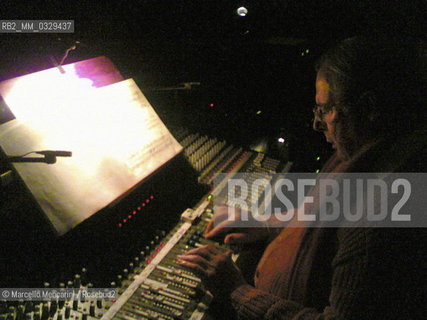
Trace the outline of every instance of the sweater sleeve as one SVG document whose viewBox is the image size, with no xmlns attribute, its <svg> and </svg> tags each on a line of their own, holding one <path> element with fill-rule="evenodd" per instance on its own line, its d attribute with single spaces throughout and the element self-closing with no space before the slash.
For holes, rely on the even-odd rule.
<svg viewBox="0 0 427 320">
<path fill-rule="evenodd" d="M 232 304 L 236 311 L 239 319 L 290 319 L 294 320 L 305 319 L 356 319 L 365 318 L 364 311 L 359 304 L 366 299 L 360 296 L 362 294 L 369 294 L 364 288 L 363 290 L 367 265 L 366 252 L 365 233 L 363 229 L 351 229 L 353 230 L 339 231 L 339 246 L 338 251 L 332 263 L 333 272 L 330 295 L 329 296 L 329 305 L 320 311 L 300 304 L 293 301 L 284 299 L 262 291 L 248 285 L 241 286 L 232 292 L 231 297 Z"/>
</svg>

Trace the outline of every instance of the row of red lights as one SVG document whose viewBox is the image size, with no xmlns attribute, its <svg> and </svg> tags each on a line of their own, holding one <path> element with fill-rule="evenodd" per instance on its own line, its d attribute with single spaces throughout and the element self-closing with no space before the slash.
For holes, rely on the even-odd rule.
<svg viewBox="0 0 427 320">
<path fill-rule="evenodd" d="M 157 248 L 155 249 L 156 253 L 159 253 L 161 250 L 161 248 Z M 162 242 L 161 244 L 160 242 L 160 246 L 163 248 L 165 245 L 166 244 Z M 147 259 L 146 260 L 147 263 L 151 263 L 151 259 L 149 258 Z M 156 254 L 152 253 L 154 254 L 151 254 L 151 257 L 154 258 L 156 257 Z"/>
<path fill-rule="evenodd" d="M 128 218 L 124 218 L 121 222 L 118 223 L 118 227 L 122 227 L 124 223 L 126 223 L 131 219 L 133 215 L 135 215 L 150 203 L 150 201 L 154 199 L 154 197 L 155 196 L 151 195 L 141 203 L 141 205 L 136 208 L 136 209 L 132 211 L 133 212 L 126 217 Z"/>
</svg>

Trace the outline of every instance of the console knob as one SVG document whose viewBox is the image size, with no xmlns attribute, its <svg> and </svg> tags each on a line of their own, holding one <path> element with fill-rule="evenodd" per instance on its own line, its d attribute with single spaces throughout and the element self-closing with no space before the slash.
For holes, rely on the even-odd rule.
<svg viewBox="0 0 427 320">
<path fill-rule="evenodd" d="M 149 252 L 147 251 L 141 251 L 139 255 L 141 257 L 139 257 L 141 261 L 144 261 L 145 259 L 145 252 Z"/>
<path fill-rule="evenodd" d="M 81 273 L 81 277 L 80 275 L 81 281 L 81 283 L 84 287 L 87 283 L 87 270 L 86 268 L 82 268 Z"/>
<path fill-rule="evenodd" d="M 49 307 L 47 303 L 43 303 L 42 311 L 41 315 L 41 319 L 44 320 L 48 319 L 49 315 Z"/>
<path fill-rule="evenodd" d="M 95 316 L 95 305 L 93 301 L 92 301 L 90 305 L 89 311 L 89 315 L 93 317 Z"/>
<path fill-rule="evenodd" d="M 75 288 L 80 288 L 81 284 L 81 278 L 79 274 L 75 274 L 74 279 L 74 283 L 73 281 L 74 287 Z"/>
<path fill-rule="evenodd" d="M 132 262 L 130 263 L 129 264 L 129 272 L 132 272 L 134 269 L 134 263 Z"/>
<path fill-rule="evenodd" d="M 49 314 L 51 315 L 49 316 L 53 316 L 56 313 L 57 309 L 57 302 L 58 301 L 55 300 L 51 301 Z"/>
<path fill-rule="evenodd" d="M 123 269 L 123 275 L 122 279 L 125 280 L 129 278 L 129 270 L 127 269 Z"/>
<path fill-rule="evenodd" d="M 65 319 L 69 319 L 71 310 L 70 306 L 67 304 L 65 308 L 65 312 L 64 316 L 65 314 Z"/>
<path fill-rule="evenodd" d="M 117 285 L 120 287 L 122 283 L 123 278 L 122 275 L 117 275 Z"/>
</svg>

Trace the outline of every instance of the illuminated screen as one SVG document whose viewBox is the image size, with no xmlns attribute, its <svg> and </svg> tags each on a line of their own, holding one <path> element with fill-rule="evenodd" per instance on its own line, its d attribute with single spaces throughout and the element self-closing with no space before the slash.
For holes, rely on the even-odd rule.
<svg viewBox="0 0 427 320">
<path fill-rule="evenodd" d="M 102 87 L 96 87 L 93 81 L 79 76 L 74 64 L 63 66 L 65 73 L 61 73 L 57 67 L 5 81 L 0 84 L 0 94 L 16 118 L 0 125 L 0 145 L 7 155 L 21 155 L 31 151 L 48 150 L 63 150 L 72 152 L 72 157 L 58 157 L 56 164 L 34 163 L 17 163 L 13 164 L 19 174 L 43 210 L 58 234 L 62 235 L 121 196 L 180 152 L 182 148 L 169 132 L 143 94 L 132 79 L 122 81 Z"/>
</svg>

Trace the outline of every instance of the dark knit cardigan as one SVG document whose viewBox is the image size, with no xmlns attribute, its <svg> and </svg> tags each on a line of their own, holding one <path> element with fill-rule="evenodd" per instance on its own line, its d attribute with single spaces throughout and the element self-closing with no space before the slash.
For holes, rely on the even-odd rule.
<svg viewBox="0 0 427 320">
<path fill-rule="evenodd" d="M 239 319 L 410 319 L 427 318 L 426 301 L 424 297 L 426 286 L 425 280 L 427 255 L 425 249 L 426 229 L 358 228 L 307 228 L 300 232 L 295 232 L 289 238 L 294 249 L 286 247 L 286 242 L 280 241 L 280 235 L 271 242 L 265 253 L 275 251 L 258 268 L 255 282 L 257 287 L 242 285 L 231 293 L 231 303 Z M 403 139 L 406 143 L 392 144 L 383 141 L 367 148 L 345 166 L 344 172 L 392 172 L 425 171 L 422 150 L 425 154 L 425 131 Z M 334 157 L 328 162 L 326 172 L 331 166 L 339 165 Z M 295 236 L 298 243 L 295 248 Z M 276 272 L 279 267 L 283 272 Z M 263 282 L 264 277 L 268 283 Z"/>
</svg>

